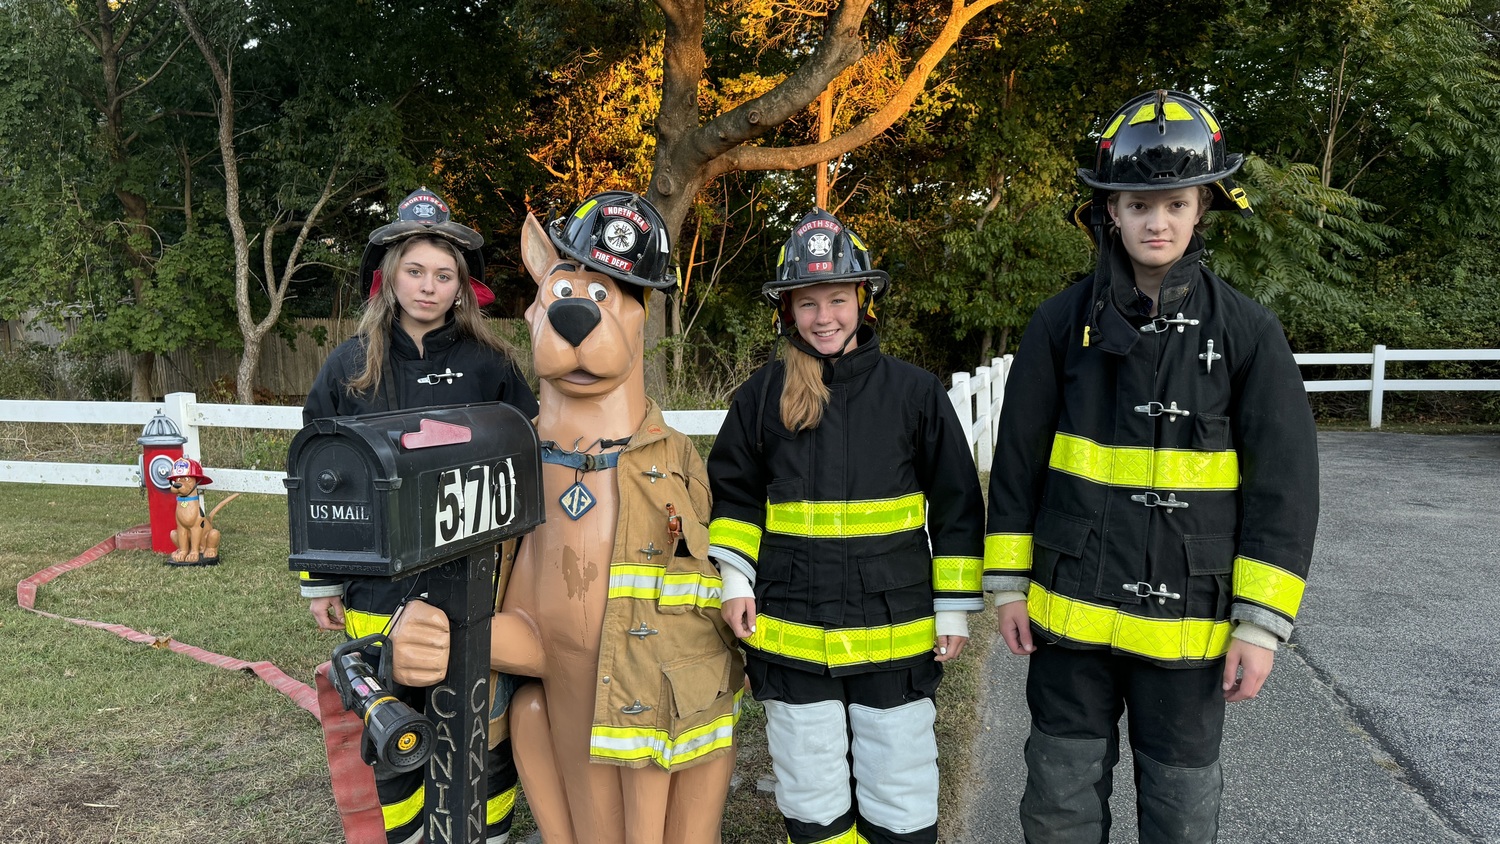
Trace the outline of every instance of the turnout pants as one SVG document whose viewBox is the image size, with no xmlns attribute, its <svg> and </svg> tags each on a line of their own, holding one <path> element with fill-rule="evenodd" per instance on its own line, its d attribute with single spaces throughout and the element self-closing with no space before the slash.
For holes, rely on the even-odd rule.
<svg viewBox="0 0 1500 844">
<path fill-rule="evenodd" d="M 1163 668 L 1148 661 L 1099 650 L 1084 650 L 1039 643 L 1029 662 L 1027 695 L 1033 726 L 1025 748 L 1028 776 L 1020 813 L 1026 844 L 1105 844 L 1109 839 L 1113 769 L 1119 757 L 1119 722 L 1122 711 L 1128 714 L 1129 737 L 1133 756 L 1141 844 L 1211 844 L 1216 840 L 1222 781 L 1219 759 L 1225 708 L 1221 684 L 1223 661 L 1192 668 Z"/>
<path fill-rule="evenodd" d="M 747 668 L 754 697 L 765 705 L 768 748 L 777 782 L 775 795 L 791 844 L 936 844 L 938 779 L 934 694 L 941 679 L 941 665 L 933 661 L 911 668 L 836 677 L 786 667 L 760 660 L 751 652 Z"/>
</svg>

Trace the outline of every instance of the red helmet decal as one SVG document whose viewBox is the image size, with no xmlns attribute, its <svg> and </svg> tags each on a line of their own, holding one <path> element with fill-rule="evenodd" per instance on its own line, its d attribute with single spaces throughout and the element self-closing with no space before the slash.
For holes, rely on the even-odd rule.
<svg viewBox="0 0 1500 844">
<path fill-rule="evenodd" d="M 628 272 L 634 267 L 634 262 L 627 260 L 595 247 L 591 247 L 590 257 L 594 260 L 606 265 L 624 272 Z"/>
</svg>

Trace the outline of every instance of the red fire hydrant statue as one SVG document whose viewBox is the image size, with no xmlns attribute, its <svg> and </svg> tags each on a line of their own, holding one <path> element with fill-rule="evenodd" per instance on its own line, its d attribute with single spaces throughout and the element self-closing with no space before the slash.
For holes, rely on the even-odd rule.
<svg viewBox="0 0 1500 844">
<path fill-rule="evenodd" d="M 178 549 L 171 534 L 176 527 L 177 497 L 169 478 L 175 461 L 183 455 L 183 445 L 186 441 L 170 418 L 159 412 L 147 424 L 138 440 L 143 448 L 141 463 L 143 483 L 147 493 L 151 532 L 151 549 L 158 553 L 170 554 Z"/>
</svg>

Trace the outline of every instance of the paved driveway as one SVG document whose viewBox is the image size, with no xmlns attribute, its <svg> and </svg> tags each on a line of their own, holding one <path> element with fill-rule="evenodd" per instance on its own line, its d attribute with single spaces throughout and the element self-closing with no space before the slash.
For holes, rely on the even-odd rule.
<svg viewBox="0 0 1500 844">
<path fill-rule="evenodd" d="M 1500 844 L 1500 437 L 1449 437 L 1370 433 L 1322 433 L 1322 513 L 1313 567 L 1292 646 L 1281 651 L 1270 679 L 1259 699 L 1230 706 L 1224 751 L 1226 786 L 1220 841 L 1296 844 L 1363 844 L 1367 842 Z M 1025 776 L 1020 752 L 1028 726 L 1023 690 L 1025 661 L 999 647 L 990 656 L 982 738 L 976 752 L 986 778 L 966 812 L 968 824 L 960 842 L 1021 842 L 1016 810 Z M 1136 842 L 1130 774 L 1116 770 L 1116 842 Z"/>
</svg>

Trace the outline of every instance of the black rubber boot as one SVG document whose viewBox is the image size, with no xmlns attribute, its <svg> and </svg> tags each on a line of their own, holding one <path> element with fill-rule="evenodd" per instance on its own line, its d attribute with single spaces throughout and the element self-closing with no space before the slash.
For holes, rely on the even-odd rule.
<svg viewBox="0 0 1500 844">
<path fill-rule="evenodd" d="M 1025 746 L 1028 778 L 1020 809 L 1020 818 L 1027 844 L 1106 844 L 1111 824 L 1108 804 L 1112 789 L 1112 770 L 1118 759 L 1118 746 L 1105 739 L 1062 739 L 1045 734 L 1033 728 Z"/>
<path fill-rule="evenodd" d="M 1136 774 L 1140 844 L 1212 844 L 1216 843 L 1223 782 L 1221 766 L 1218 761 L 1200 768 L 1180 768 L 1159 763 L 1137 750 L 1134 755 Z"/>
</svg>

